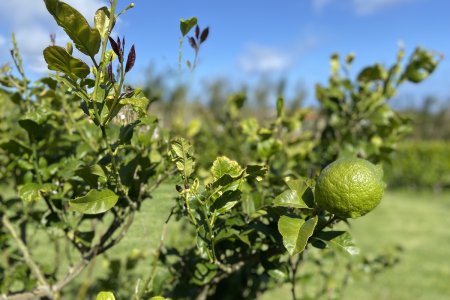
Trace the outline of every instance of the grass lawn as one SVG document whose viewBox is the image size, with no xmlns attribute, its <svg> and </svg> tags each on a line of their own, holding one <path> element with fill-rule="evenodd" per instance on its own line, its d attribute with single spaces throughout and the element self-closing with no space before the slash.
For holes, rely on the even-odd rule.
<svg viewBox="0 0 450 300">
<path fill-rule="evenodd" d="M 356 281 L 346 290 L 344 299 L 401 299 L 429 300 L 450 299 L 450 293 L 450 193 L 440 194 L 405 192 L 389 192 L 378 208 L 367 216 L 353 221 L 353 233 L 362 250 L 368 252 L 375 252 L 391 245 L 399 244 L 405 249 L 401 256 L 401 262 L 393 268 L 382 273 L 373 280 Z"/>
<path fill-rule="evenodd" d="M 342 299 L 390 299 L 400 300 L 404 299 L 429 300 L 450 299 L 450 265 L 449 261 L 450 253 L 450 193 L 437 194 L 402 191 L 403 192 L 388 192 L 382 202 L 376 210 L 364 217 L 352 221 L 352 233 L 363 252 L 376 254 L 381 252 L 385 248 L 398 245 L 403 247 L 400 263 L 371 279 L 363 277 L 354 280 L 345 291 Z M 120 244 L 109 252 L 109 257 L 124 257 L 134 248 L 141 249 L 148 253 L 158 246 L 162 226 L 174 202 L 170 197 L 176 193 L 172 186 L 165 185 L 158 190 L 153 199 L 144 203 L 142 210 L 138 215 L 127 236 Z M 288 286 L 272 292 L 262 298 L 271 299 L 275 296 L 289 299 Z M 168 237 L 170 241 L 170 227 Z"/>
</svg>

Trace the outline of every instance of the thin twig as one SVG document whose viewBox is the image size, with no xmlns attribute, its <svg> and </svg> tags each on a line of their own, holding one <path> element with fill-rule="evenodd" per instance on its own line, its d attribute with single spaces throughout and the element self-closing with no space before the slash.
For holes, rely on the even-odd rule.
<svg viewBox="0 0 450 300">
<path fill-rule="evenodd" d="M 48 289 L 48 285 L 40 269 L 37 265 L 33 260 L 29 252 L 27 247 L 22 241 L 17 234 L 14 228 L 10 222 L 9 219 L 6 214 L 4 215 L 3 216 L 2 221 L 5 227 L 6 227 L 17 244 L 19 248 L 19 249 L 22 253 L 25 261 L 40 284 Z"/>
<path fill-rule="evenodd" d="M 43 297 L 49 297 L 49 299 L 52 299 L 50 290 L 46 287 L 41 286 L 30 292 L 26 292 L 18 294 L 6 295 L 0 295 L 0 300 L 33 300 L 40 299 Z"/>
</svg>

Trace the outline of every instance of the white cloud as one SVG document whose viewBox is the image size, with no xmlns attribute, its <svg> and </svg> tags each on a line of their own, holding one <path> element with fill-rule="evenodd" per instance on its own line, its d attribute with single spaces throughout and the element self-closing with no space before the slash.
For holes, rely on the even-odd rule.
<svg viewBox="0 0 450 300">
<path fill-rule="evenodd" d="M 334 0 L 313 0 L 312 3 L 312 4 L 314 11 L 319 12 L 321 11 L 333 1 Z"/>
<path fill-rule="evenodd" d="M 307 36 L 292 43 L 290 47 L 286 48 L 277 48 L 273 46 L 270 46 L 253 43 L 246 46 L 243 52 L 238 59 L 238 64 L 241 70 L 251 73 L 265 73 L 285 71 L 295 64 L 299 59 L 318 45 L 320 39 L 315 35 L 307 35 Z"/>
<path fill-rule="evenodd" d="M 40 0 L 20 0 L 8 1 L 0 0 L 0 24 L 3 28 L 3 31 L 15 32 L 19 48 L 27 69 L 39 73 L 44 73 L 48 72 L 42 53 L 43 49 L 50 44 L 50 34 L 56 33 L 56 43 L 60 45 L 65 45 L 68 40 L 66 35 L 61 28 L 59 28 L 52 16 L 47 11 L 44 1 Z M 106 1 L 102 0 L 65 0 L 65 2 L 72 6 L 82 13 L 91 25 L 93 25 L 93 17 L 97 9 L 106 5 Z M 0 45 L 5 44 L 0 37 Z"/>
<path fill-rule="evenodd" d="M 33 71 L 37 73 L 44 73 L 48 72 L 47 66 L 43 58 L 43 49 L 50 45 L 50 39 L 48 31 L 40 27 L 32 27 L 30 28 L 21 28 L 17 31 L 15 33 L 19 48 L 20 52 L 26 63 L 26 69 Z M 62 31 L 58 31 L 57 34 L 57 43 L 61 45 L 65 45 L 69 39 L 63 35 Z"/>
<path fill-rule="evenodd" d="M 54 22 L 52 18 L 46 9 L 44 1 L 34 0 L 16 0 L 12 1 L 0 1 L 0 16 L 4 19 L 14 23 L 15 25 L 22 24 L 24 26 L 39 23 L 49 23 L 49 21 Z M 93 24 L 93 17 L 96 11 L 99 7 L 104 6 L 106 2 L 102 0 L 65 0 L 64 2 L 74 7 L 84 15 L 91 24 Z"/>
<path fill-rule="evenodd" d="M 366 15 L 374 13 L 390 7 L 409 2 L 412 0 L 353 0 L 353 4 L 355 12 L 358 15 Z"/>
<path fill-rule="evenodd" d="M 312 0 L 312 6 L 315 12 L 319 12 L 323 10 L 327 7 L 334 3 L 338 3 L 342 5 L 347 5 L 349 2 L 353 12 L 357 15 L 367 15 L 372 14 L 390 7 L 409 2 L 413 0 L 349 0 L 345 1 L 341 0 L 340 2 L 333 0 Z"/>
<path fill-rule="evenodd" d="M 239 59 L 239 66 L 246 72 L 264 72 L 262 73 L 271 72 L 282 71 L 286 69 L 289 65 L 291 61 L 290 55 L 281 51 L 277 49 L 266 46 L 253 44 L 246 47 L 244 52 Z"/>
</svg>

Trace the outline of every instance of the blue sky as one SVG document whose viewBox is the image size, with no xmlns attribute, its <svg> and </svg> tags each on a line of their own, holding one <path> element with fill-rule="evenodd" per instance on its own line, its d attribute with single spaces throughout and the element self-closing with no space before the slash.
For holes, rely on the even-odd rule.
<svg viewBox="0 0 450 300">
<path fill-rule="evenodd" d="M 178 57 L 179 19 L 197 16 L 201 27 L 210 26 L 210 37 L 201 50 L 199 65 L 189 80 L 195 86 L 200 87 L 207 80 L 220 77 L 229 79 L 237 86 L 244 82 L 255 82 L 262 76 L 273 78 L 286 77 L 291 85 L 302 82 L 313 99 L 313 85 L 318 82 L 325 82 L 329 73 L 329 57 L 335 51 L 344 56 L 350 52 L 356 53 L 355 71 L 360 67 L 376 62 L 390 65 L 394 60 L 399 44 L 403 44 L 409 55 L 418 45 L 443 53 L 447 57 L 429 80 L 417 86 L 409 84 L 400 89 L 400 96 L 417 102 L 425 95 L 432 94 L 444 99 L 450 99 L 450 0 L 279 0 L 215 1 L 199 0 L 185 1 L 181 0 L 163 1 L 135 0 L 136 7 L 125 14 L 118 23 L 115 34 L 125 35 L 128 45 L 136 44 L 137 56 L 137 65 L 129 77 L 132 82 L 141 83 L 148 64 L 154 64 L 157 69 L 177 69 Z M 15 0 L 11 1 L 0 1 L 0 63 L 9 62 L 10 32 L 15 31 L 29 72 L 34 76 L 45 73 L 45 64 L 42 59 L 42 50 L 49 43 L 48 35 L 55 31 L 57 35 L 57 43 L 64 44 L 68 40 L 58 28 L 40 0 Z M 100 0 L 67 0 L 87 16 L 92 16 L 95 10 L 107 2 Z M 193 53 L 185 42 L 184 59 L 193 58 Z M 119 0 L 119 7 L 124 7 L 130 2 Z"/>
</svg>

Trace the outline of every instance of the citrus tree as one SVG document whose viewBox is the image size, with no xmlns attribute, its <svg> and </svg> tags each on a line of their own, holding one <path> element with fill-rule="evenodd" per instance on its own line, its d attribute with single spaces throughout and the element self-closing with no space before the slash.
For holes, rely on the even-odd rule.
<svg viewBox="0 0 450 300">
<path fill-rule="evenodd" d="M 83 16 L 71 6 L 56 0 L 46 0 L 45 4 L 49 12 L 73 41 L 65 46 L 51 45 L 44 49 L 43 54 L 50 70 L 56 71 L 52 76 L 42 78 L 32 83 L 26 76 L 18 48 L 15 42 L 12 55 L 19 77 L 6 68 L 2 71 L 1 104 L 11 108 L 2 118 L 1 153 L 1 182 L 5 189 L 1 196 L 0 214 L 2 221 L 0 246 L 2 250 L 0 292 L 7 299 L 33 299 L 41 297 L 61 298 L 61 290 L 84 270 L 93 259 L 115 245 L 124 237 L 143 201 L 151 198 L 152 191 L 173 172 L 166 164 L 165 155 L 168 136 L 159 128 L 157 118 L 147 113 L 148 100 L 140 91 L 124 85 L 125 76 L 133 67 L 136 57 L 135 46 L 126 48 L 125 39 L 113 39 L 110 35 L 117 18 L 117 1 L 112 2 L 111 6 L 98 9 L 95 15 L 95 27 L 91 27 Z M 31 252 L 38 245 L 47 245 L 43 255 L 53 257 L 53 264 L 43 266 Z M 91 60 L 90 66 L 73 54 L 74 48 Z"/>
<path fill-rule="evenodd" d="M 0 266 L 0 299 L 71 298 L 64 289 L 95 259 L 119 243 L 126 234 L 143 202 L 150 199 L 154 190 L 162 183 L 173 184 L 178 193 L 167 221 L 178 220 L 179 240 L 173 244 L 163 244 L 164 237 L 169 234 L 165 227 L 147 276 L 141 278 L 138 285 L 126 284 L 130 278 L 121 281 L 111 272 L 111 282 L 124 283 L 99 293 L 96 299 L 114 299 L 114 294 L 124 298 L 145 299 L 230 299 L 255 298 L 280 284 L 291 283 L 292 299 L 307 298 L 336 297 L 354 271 L 371 269 L 375 272 L 395 262 L 391 256 L 381 255 L 371 261 L 360 254 L 347 229 L 348 218 L 359 217 L 374 209 L 381 199 L 384 187 L 380 167 L 372 164 L 384 161 L 401 135 L 405 122 L 386 104 L 399 84 L 405 81 L 419 82 L 429 76 L 437 65 L 434 55 L 422 49 L 416 50 L 403 68 L 401 51 L 395 65 L 385 70 L 380 64 L 364 69 L 355 80 L 340 77 L 337 55 L 332 57 L 332 74 L 328 87 L 317 87 L 317 96 L 321 105 L 319 113 L 311 120 L 309 111 L 286 112 L 282 97 L 277 100 L 275 117 L 264 122 L 252 117 L 241 117 L 241 111 L 246 99 L 244 94 L 231 95 L 224 116 L 194 130 L 190 126 L 175 130 L 160 127 L 157 116 L 151 115 L 150 102 L 141 90 L 125 85 L 125 77 L 133 68 L 137 55 L 135 46 L 128 47 L 125 38 L 110 36 L 117 18 L 135 5 L 119 10 L 116 0 L 96 11 L 93 28 L 78 11 L 60 0 L 44 0 L 47 10 L 72 41 L 63 47 L 53 44 L 44 49 L 43 55 L 52 75 L 32 82 L 27 78 L 14 37 L 12 56 L 17 72 L 2 67 L 0 100 L 9 113 L 1 113 L 0 161 L 1 191 Z M 195 68 L 199 47 L 209 35 L 208 26 L 201 31 L 194 18 L 181 21 L 181 44 L 186 37 L 195 52 L 195 60 L 187 66 Z M 143 257 L 136 255 L 127 259 L 127 270 L 131 271 Z M 40 261 L 42 256 L 52 257 L 52 263 Z M 321 172 L 323 168 L 339 157 L 348 157 L 333 163 Z M 336 262 L 345 272 L 337 272 L 334 267 Z"/>
</svg>

